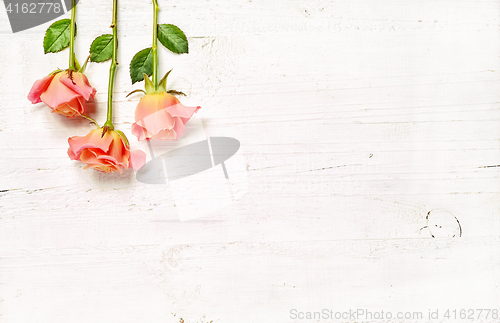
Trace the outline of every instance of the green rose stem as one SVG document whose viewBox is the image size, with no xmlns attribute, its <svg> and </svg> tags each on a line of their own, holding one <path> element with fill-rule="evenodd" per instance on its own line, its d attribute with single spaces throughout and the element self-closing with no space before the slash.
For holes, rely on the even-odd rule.
<svg viewBox="0 0 500 323">
<path fill-rule="evenodd" d="M 76 71 L 77 69 L 75 65 L 74 43 L 75 35 L 75 27 L 76 21 L 75 17 L 76 13 L 76 5 L 75 0 L 72 0 L 71 18 L 70 35 L 70 44 L 69 65 L 69 69 Z"/>
<path fill-rule="evenodd" d="M 158 47 L 157 45 L 158 37 L 157 39 L 158 26 L 158 22 L 157 24 L 159 8 L 157 1 L 158 0 L 153 0 L 154 13 L 153 18 L 153 39 L 152 48 L 153 62 L 153 66 L 152 83 L 154 84 L 155 90 L 158 88 L 157 74 L 158 70 L 158 62 L 157 51 Z"/>
<path fill-rule="evenodd" d="M 77 1 L 73 0 L 71 2 L 72 9 L 71 7 L 71 14 L 70 39 L 70 43 L 69 64 L 69 68 L 67 69 L 74 71 L 79 71 L 81 68 L 79 63 L 75 56 L 74 50 L 74 46 L 76 21 L 76 2 Z M 98 123 L 93 119 L 92 118 L 85 115 L 81 114 L 82 117 L 91 121 L 97 126 L 99 127 Z"/>
<path fill-rule="evenodd" d="M 80 116 L 86 119 L 91 121 L 99 128 L 100 128 L 99 124 L 92 118 L 88 116 L 81 114 L 80 115 Z"/>
<path fill-rule="evenodd" d="M 114 128 L 112 121 L 112 106 L 113 94 L 114 80 L 116 68 L 118 63 L 116 58 L 117 54 L 118 43 L 117 38 L 117 0 L 113 0 L 113 18 L 112 22 L 111 27 L 113 31 L 113 51 L 109 77 L 108 93 L 107 112 L 107 119 L 104 125 L 103 134 L 108 130 L 113 130 Z"/>
<path fill-rule="evenodd" d="M 158 80 L 157 76 L 158 72 L 158 58 L 157 51 L 158 47 L 157 42 L 158 44 L 158 38 L 157 34 L 158 30 L 158 18 L 159 6 L 157 0 L 153 0 L 153 38 L 152 47 L 153 63 L 153 67 L 152 82 L 156 91 L 158 87 Z M 146 139 L 150 151 L 151 157 L 154 158 L 153 150 L 149 139 Z"/>
</svg>

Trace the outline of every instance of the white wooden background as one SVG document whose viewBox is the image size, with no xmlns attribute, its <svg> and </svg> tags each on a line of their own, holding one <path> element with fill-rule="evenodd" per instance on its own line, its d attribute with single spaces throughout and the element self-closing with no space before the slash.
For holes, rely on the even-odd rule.
<svg viewBox="0 0 500 323">
<path fill-rule="evenodd" d="M 64 119 L 42 104 L 32 105 L 26 97 L 33 82 L 58 67 L 67 68 L 67 52 L 43 55 L 42 40 L 47 24 L 12 35 L 5 10 L 0 9 L 0 323 L 73 322 L 175 323 L 318 322 L 291 318 L 290 311 L 352 310 L 424 312 L 430 310 L 500 309 L 500 168 L 486 166 L 500 165 L 500 2 L 496 0 L 236 0 L 161 1 L 160 23 L 174 23 L 184 30 L 190 42 L 190 54 L 179 56 L 160 50 L 162 73 L 173 67 L 169 86 L 188 94 L 182 103 L 202 106 L 195 120 L 207 135 L 234 137 L 242 143 L 233 168 L 228 167 L 229 178 L 193 175 L 185 185 L 148 185 L 137 182 L 133 173 L 106 175 L 87 169 L 67 157 L 67 137 L 86 134 L 91 128 L 87 121 Z M 115 125 L 128 134 L 134 148 L 150 152 L 129 133 L 139 95 L 124 98 L 133 89 L 128 76 L 128 65 L 134 53 L 151 45 L 151 1 L 120 0 L 119 15 L 119 62 L 115 92 Z M 111 1 L 83 0 L 78 7 L 77 56 L 83 60 L 94 37 L 110 31 Z M 104 122 L 109 63 L 88 65 L 87 76 L 99 93 L 90 108 L 95 119 Z M 180 210 L 189 206 L 200 209 L 198 216 L 185 218 Z M 426 227 L 426 216 L 431 210 L 435 239 Z M 167 151 L 182 143 L 170 143 L 159 147 Z M 455 216 L 462 228 L 462 237 L 450 237 L 459 231 Z M 210 193 L 216 185 L 225 198 Z M 207 206 L 224 206 L 208 213 Z M 434 322 L 457 322 L 440 318 Z M 347 322 L 333 319 L 319 322 Z"/>
</svg>

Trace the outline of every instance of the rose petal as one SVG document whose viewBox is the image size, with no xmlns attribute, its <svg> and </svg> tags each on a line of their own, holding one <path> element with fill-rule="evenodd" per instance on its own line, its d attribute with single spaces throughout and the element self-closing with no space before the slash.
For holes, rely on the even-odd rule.
<svg viewBox="0 0 500 323">
<path fill-rule="evenodd" d="M 61 115 L 65 115 L 66 117 L 71 118 L 79 116 L 84 113 L 84 104 L 83 99 L 82 97 L 78 97 L 69 102 L 60 105 L 52 111 L 55 112 Z"/>
<path fill-rule="evenodd" d="M 107 152 L 112 141 L 113 137 L 107 133 L 102 139 L 101 137 L 102 133 L 102 129 L 93 129 L 90 133 L 83 137 L 79 136 L 75 136 L 68 139 L 68 142 L 73 153 L 76 157 L 78 159 L 83 149 L 88 148 L 98 148 L 105 152 Z"/>
<path fill-rule="evenodd" d="M 171 116 L 176 117 L 180 117 L 182 120 L 185 125 L 195 112 L 196 112 L 201 108 L 200 106 L 196 107 L 188 107 L 181 105 L 183 104 L 178 103 L 178 104 L 173 105 L 165 108 L 169 113 Z"/>
<path fill-rule="evenodd" d="M 98 161 L 102 163 L 107 162 L 113 165 L 117 165 L 119 164 L 115 157 L 107 155 L 99 155 L 101 156 L 97 157 Z"/>
<path fill-rule="evenodd" d="M 133 125 L 132 123 L 131 130 L 132 134 L 137 137 L 139 141 L 145 140 L 146 139 L 151 138 L 151 137 L 147 131 L 141 126 L 136 123 L 134 123 Z"/>
<path fill-rule="evenodd" d="M 76 93 L 60 82 L 61 75 L 66 73 L 62 72 L 56 75 L 50 84 L 47 88 L 46 91 L 41 94 L 40 99 L 50 107 L 54 109 L 62 104 L 67 103 L 80 96 L 80 95 Z"/>
<path fill-rule="evenodd" d="M 151 133 L 154 138 L 160 131 L 165 130 L 169 130 L 174 129 L 175 121 L 169 113 L 165 109 L 161 109 L 155 112 L 136 122 L 136 124 Z M 135 131 L 133 130 L 132 132 L 138 132 L 137 129 Z"/>
<path fill-rule="evenodd" d="M 110 164 L 108 163 L 104 164 L 98 163 L 100 164 L 90 164 L 84 167 L 84 169 L 93 168 L 98 171 L 105 173 L 108 173 L 113 172 L 118 170 L 122 175 L 123 171 L 121 167 L 117 165 Z"/>
<path fill-rule="evenodd" d="M 28 99 L 34 104 L 41 102 L 42 102 L 40 98 L 41 94 L 45 91 L 51 82 L 55 75 L 54 74 L 46 76 L 42 79 L 35 81 L 28 95 Z"/>
<path fill-rule="evenodd" d="M 68 155 L 71 160 L 76 160 L 78 159 L 76 155 L 73 151 L 71 147 L 69 147 L 67 153 Z"/>
<path fill-rule="evenodd" d="M 81 153 L 79 157 L 79 160 L 87 164 L 95 164 L 99 163 L 98 158 L 98 154 L 97 154 L 91 149 L 84 149 Z"/>
<path fill-rule="evenodd" d="M 130 167 L 137 170 L 143 167 L 146 161 L 146 155 L 143 151 L 139 150 L 131 150 L 130 152 L 129 167 Z"/>
<path fill-rule="evenodd" d="M 177 132 L 176 134 L 175 130 L 171 129 L 172 130 L 162 130 L 152 137 L 155 139 L 160 140 L 176 140 L 178 137 Z"/>
<path fill-rule="evenodd" d="M 93 88 L 89 83 L 87 78 L 84 74 L 77 72 L 72 72 L 71 77 L 73 79 L 70 79 L 66 72 L 62 78 L 61 76 L 60 82 L 62 83 L 71 90 L 77 93 L 83 97 L 87 102 L 90 97 L 95 98 L 96 89 Z"/>
<path fill-rule="evenodd" d="M 178 138 L 183 135 L 185 128 L 185 123 L 180 119 L 183 119 L 179 117 L 175 117 L 175 124 L 173 129 L 177 135 L 177 139 Z"/>
<path fill-rule="evenodd" d="M 128 162 L 129 157 L 129 153 L 125 146 L 125 144 L 122 139 L 117 132 L 113 131 L 109 131 L 106 135 L 110 135 L 113 139 L 110 145 L 109 149 L 105 155 L 98 157 L 101 158 L 111 160 L 116 164 L 122 165 L 125 169 L 128 168 L 129 160 Z"/>
<path fill-rule="evenodd" d="M 142 119 L 164 108 L 162 104 L 163 100 L 163 96 L 160 94 L 147 94 L 141 98 L 137 106 L 135 113 L 135 120 L 137 121 Z"/>
</svg>

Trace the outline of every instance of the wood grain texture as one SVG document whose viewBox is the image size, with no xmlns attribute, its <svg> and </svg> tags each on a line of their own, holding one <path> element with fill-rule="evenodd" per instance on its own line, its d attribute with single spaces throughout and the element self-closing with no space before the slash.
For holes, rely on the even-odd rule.
<svg viewBox="0 0 500 323">
<path fill-rule="evenodd" d="M 66 68 L 67 53 L 43 55 L 42 40 L 47 24 L 12 35 L 5 10 L 0 9 L 0 287 L 0 323 L 67 322 L 231 323 L 236 322 L 360 322 L 348 319 L 292 320 L 289 311 L 354 310 L 424 312 L 449 309 L 500 309 L 500 124 L 500 1 L 465 0 L 381 0 L 377 1 L 285 0 L 189 0 L 177 3 L 160 0 L 160 22 L 176 24 L 187 34 L 191 53 L 179 56 L 160 49 L 160 71 L 172 69 L 169 86 L 187 94 L 183 104 L 203 106 L 197 115 L 205 135 L 235 137 L 242 143 L 226 182 L 219 167 L 178 184 L 150 185 L 139 183 L 130 171 L 121 176 L 97 173 L 67 158 L 67 137 L 86 134 L 91 128 L 87 121 L 64 119 L 42 104 L 33 105 L 25 98 L 33 82 L 58 67 Z M 120 0 L 118 63 L 115 87 L 115 125 L 127 134 L 133 147 L 152 156 L 146 144 L 137 142 L 129 131 L 140 95 L 124 96 L 143 84 L 131 86 L 127 66 L 136 52 L 151 45 L 151 2 Z M 94 37 L 109 32 L 112 1 L 82 0 L 78 7 L 77 57 L 83 60 Z M 88 65 L 87 76 L 99 93 L 89 109 L 96 120 L 104 122 L 109 63 Z M 191 139 L 156 145 L 154 154 L 180 147 Z M 182 213 L 189 208 L 200 209 L 200 216 L 183 222 Z M 460 224 L 462 236 L 453 237 Z M 442 317 L 430 322 L 450 322 Z M 482 322 L 499 322 L 491 318 Z"/>
</svg>

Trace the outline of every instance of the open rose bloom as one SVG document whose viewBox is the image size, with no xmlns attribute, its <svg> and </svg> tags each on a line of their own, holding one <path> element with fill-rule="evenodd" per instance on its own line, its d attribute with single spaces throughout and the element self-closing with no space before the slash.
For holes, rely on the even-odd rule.
<svg viewBox="0 0 500 323">
<path fill-rule="evenodd" d="M 107 130 L 103 136 L 103 128 L 93 130 L 84 137 L 79 136 L 75 136 L 68 139 L 69 146 L 68 153 L 69 157 L 73 160 L 78 160 L 86 164 L 85 169 L 91 167 L 99 171 L 107 173 L 118 171 L 121 175 L 124 169 L 132 168 L 137 169 L 141 168 L 145 163 L 146 157 L 145 153 L 139 150 L 130 150 L 127 144 L 119 134 L 113 130 Z"/>
<path fill-rule="evenodd" d="M 96 91 L 89 83 L 87 77 L 81 73 L 67 70 L 52 74 L 47 76 L 35 82 L 27 98 L 34 104 L 43 102 L 51 108 L 53 112 L 63 115 L 69 118 L 78 116 L 85 113 L 85 102 L 95 97 Z"/>
<path fill-rule="evenodd" d="M 165 92 L 159 93 L 149 93 L 142 97 L 136 109 L 135 116 L 136 122 L 132 125 L 131 132 L 140 140 L 150 139 L 169 140 L 176 140 L 184 133 L 185 125 L 192 116 L 201 107 L 187 107 L 181 104 L 177 98 L 172 95 Z"/>
</svg>

